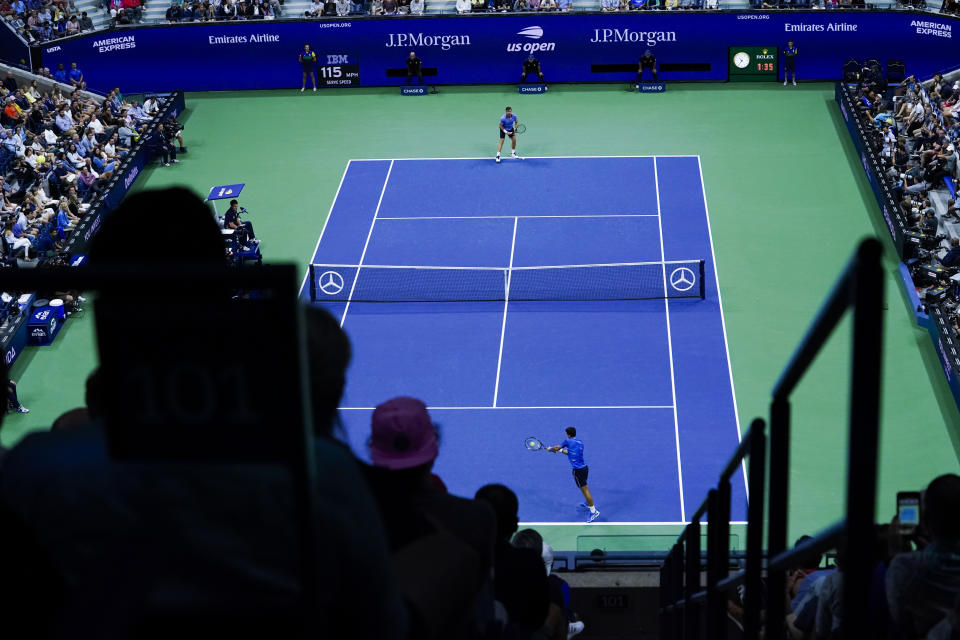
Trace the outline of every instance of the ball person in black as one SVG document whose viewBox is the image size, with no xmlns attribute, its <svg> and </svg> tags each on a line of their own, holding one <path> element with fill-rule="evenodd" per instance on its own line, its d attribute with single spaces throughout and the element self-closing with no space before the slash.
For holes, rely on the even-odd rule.
<svg viewBox="0 0 960 640">
<path fill-rule="evenodd" d="M 531 51 L 527 59 L 522 62 L 523 70 L 521 82 L 526 83 L 528 75 L 535 73 L 541 83 L 545 84 L 544 76 L 541 70 L 540 63 L 534 56 Z"/>
<path fill-rule="evenodd" d="M 788 85 L 788 76 L 792 73 L 792 84 L 796 87 L 796 68 L 795 70 L 796 56 L 799 51 L 792 40 L 788 40 L 787 44 L 783 51 L 784 67 L 784 86 Z"/>
<path fill-rule="evenodd" d="M 407 75 L 407 85 L 411 84 L 412 77 L 415 75 L 419 78 L 419 84 L 422 86 L 423 82 L 422 63 L 421 59 L 417 57 L 414 51 L 410 51 L 408 58 L 406 59 Z"/>
<path fill-rule="evenodd" d="M 658 67 L 656 58 L 648 48 L 639 59 L 638 63 L 637 80 L 637 87 L 639 90 L 639 84 L 643 83 L 644 79 L 644 71 L 650 69 L 654 83 L 658 81 Z"/>
<path fill-rule="evenodd" d="M 317 84 L 315 68 L 317 61 L 317 57 L 315 52 L 311 51 L 309 44 L 304 44 L 303 50 L 299 53 L 299 59 L 302 69 L 302 83 L 301 92 L 305 91 L 307 77 L 310 76 L 313 87 L 313 91 L 317 91 Z"/>
</svg>

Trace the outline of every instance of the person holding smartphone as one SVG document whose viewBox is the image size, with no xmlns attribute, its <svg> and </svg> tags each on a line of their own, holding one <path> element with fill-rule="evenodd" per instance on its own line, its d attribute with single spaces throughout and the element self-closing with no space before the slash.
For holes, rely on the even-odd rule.
<svg viewBox="0 0 960 640">
<path fill-rule="evenodd" d="M 885 584 L 891 619 L 904 638 L 926 638 L 933 627 L 942 621 L 946 613 L 952 611 L 960 595 L 960 497 L 960 475 L 944 474 L 934 479 L 922 494 L 912 492 L 899 494 L 897 503 L 898 517 L 903 516 L 906 521 L 897 523 L 900 532 L 911 536 L 919 550 L 896 555 L 891 561 L 886 573 Z"/>
</svg>

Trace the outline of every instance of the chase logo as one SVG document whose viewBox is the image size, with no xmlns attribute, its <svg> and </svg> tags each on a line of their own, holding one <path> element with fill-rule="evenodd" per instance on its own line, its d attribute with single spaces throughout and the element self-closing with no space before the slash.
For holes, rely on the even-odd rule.
<svg viewBox="0 0 960 640">
<path fill-rule="evenodd" d="M 522 29 L 517 34 L 530 39 L 539 40 L 543 35 L 543 31 L 542 27 L 538 26 L 533 26 Z"/>
</svg>

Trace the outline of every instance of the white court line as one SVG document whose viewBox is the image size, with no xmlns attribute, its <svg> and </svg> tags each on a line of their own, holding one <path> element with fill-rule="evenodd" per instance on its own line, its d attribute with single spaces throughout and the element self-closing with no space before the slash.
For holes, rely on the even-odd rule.
<svg viewBox="0 0 960 640">
<path fill-rule="evenodd" d="M 645 522 L 595 522 L 589 524 L 574 522 L 519 522 L 518 527 L 531 526 L 588 526 L 591 528 L 599 526 L 684 526 L 690 523 L 677 521 Z M 747 525 L 747 521 L 730 521 L 729 525 Z M 700 525 L 709 523 L 705 520 L 701 520 Z"/>
<path fill-rule="evenodd" d="M 717 291 L 718 303 L 720 314 L 724 346 L 728 365 L 729 378 L 734 410 L 738 441 L 742 440 L 736 396 L 732 371 L 732 364 L 729 351 L 722 299 L 717 271 L 717 260 L 714 248 L 704 181 L 701 162 L 699 156 L 697 156 L 705 213 L 713 263 L 713 276 Z M 741 467 L 747 500 L 749 500 L 749 488 L 745 461 L 741 460 Z"/>
<path fill-rule="evenodd" d="M 317 241 L 314 251 L 309 259 L 311 265 L 316 258 L 316 255 L 335 206 L 341 189 L 350 166 L 349 159 L 342 175 L 326 218 Z M 302 296 L 309 276 L 310 271 L 309 266 L 304 276 L 300 289 L 298 297 Z"/>
<path fill-rule="evenodd" d="M 388 169 L 373 217 L 359 261 L 357 274 L 354 277 L 342 317 L 340 323 L 342 328 L 346 318 L 357 282 L 359 279 L 359 268 L 362 264 L 367 250 L 382 202 L 383 197 L 395 162 L 391 161 Z"/>
<path fill-rule="evenodd" d="M 667 264 L 683 264 L 700 263 L 699 259 L 682 260 L 635 262 L 558 265 L 543 265 L 519 267 L 508 266 L 503 267 L 451 266 L 412 265 L 396 265 L 321 263 L 313 263 L 313 266 L 339 268 L 357 268 L 395 270 L 457 270 L 480 271 L 534 271 L 544 269 L 565 269 L 640 266 L 661 266 Z M 377 218 L 378 222 L 384 218 Z"/>
<path fill-rule="evenodd" d="M 502 360 L 503 349 L 505 337 L 505 331 L 509 301 L 509 295 L 511 275 L 509 269 L 513 268 L 516 239 L 518 223 L 518 219 L 514 217 L 514 222 L 509 266 L 506 277 L 505 298 L 497 365 L 493 402 L 493 406 L 496 407 L 497 403 Z"/>
<path fill-rule="evenodd" d="M 546 410 L 569 409 L 573 410 L 616 409 L 674 409 L 673 405 L 602 405 L 598 406 L 431 406 L 427 408 L 430 410 Z M 376 407 L 338 407 L 342 411 L 373 411 Z"/>
<path fill-rule="evenodd" d="M 669 300 L 666 296 L 668 284 L 665 265 L 662 270 L 663 283 L 665 296 L 664 303 L 668 344 L 668 351 L 673 409 L 678 475 L 680 495 L 681 519 L 686 520 L 685 509 L 679 436 L 678 418 L 676 406 L 677 403 L 674 364 L 672 350 L 672 340 L 669 305 Z M 655 189 L 658 214 L 661 210 L 658 176 L 656 159 L 654 159 L 654 167 Z M 659 236 L 661 256 L 661 260 L 665 259 L 664 245 L 662 225 L 662 218 L 658 217 Z"/>
<path fill-rule="evenodd" d="M 523 159 L 583 159 L 606 158 L 655 158 L 662 157 L 683 158 L 700 157 L 693 154 L 661 154 L 657 155 L 569 155 L 547 156 L 524 156 Z M 494 158 L 490 156 L 484 156 L 482 157 L 447 157 L 399 158 L 356 158 L 351 160 L 360 162 L 391 161 L 432 161 L 455 160 L 489 160 L 493 162 Z"/>
<path fill-rule="evenodd" d="M 508 216 L 486 215 L 466 216 L 381 216 L 378 220 L 445 220 L 466 219 L 470 220 L 475 219 L 512 219 L 516 218 L 527 219 L 553 218 L 638 218 L 657 217 L 657 214 L 572 214 L 568 215 L 530 215 Z"/>
</svg>

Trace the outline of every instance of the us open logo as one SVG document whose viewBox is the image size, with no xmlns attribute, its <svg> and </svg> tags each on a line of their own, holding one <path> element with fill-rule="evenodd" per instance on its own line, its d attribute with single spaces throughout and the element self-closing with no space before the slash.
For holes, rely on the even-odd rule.
<svg viewBox="0 0 960 640">
<path fill-rule="evenodd" d="M 544 36 L 544 31 L 542 27 L 534 25 L 520 30 L 516 33 L 529 41 L 521 42 L 508 43 L 506 49 L 509 52 L 521 52 L 532 53 L 550 51 L 556 50 L 556 42 L 530 42 L 529 40 L 539 40 Z"/>
</svg>

